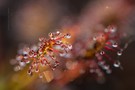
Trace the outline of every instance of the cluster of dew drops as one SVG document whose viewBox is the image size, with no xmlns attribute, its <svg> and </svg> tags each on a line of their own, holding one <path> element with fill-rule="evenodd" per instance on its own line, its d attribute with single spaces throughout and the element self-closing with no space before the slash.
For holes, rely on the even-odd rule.
<svg viewBox="0 0 135 90">
<path fill-rule="evenodd" d="M 108 38 L 105 43 L 105 44 L 101 50 L 95 54 L 96 59 L 98 64 L 102 69 L 106 71 L 107 74 L 110 74 L 112 72 L 111 67 L 107 62 L 109 61 L 113 66 L 114 67 L 118 68 L 118 67 L 122 69 L 123 69 L 119 59 L 121 55 L 122 55 L 124 50 L 127 48 L 128 44 L 127 42 L 124 46 L 125 47 L 120 47 L 120 42 L 119 44 L 115 37 L 118 37 L 118 32 L 116 26 L 108 26 L 103 32 L 104 35 L 101 36 L 108 35 L 107 39 Z M 113 53 L 116 54 L 117 57 L 114 59 L 113 56 L 109 55 Z M 95 38 L 94 36 L 94 40 L 96 40 Z M 112 53 L 107 53 L 110 52 Z"/>
<path fill-rule="evenodd" d="M 123 52 L 127 47 L 129 43 L 128 41 L 124 46 L 122 45 L 121 45 L 120 41 L 121 35 L 120 35 L 118 30 L 116 26 L 112 25 L 111 25 L 109 26 L 103 30 L 95 33 L 93 37 L 92 36 L 92 40 L 90 36 L 90 38 L 89 41 L 88 41 L 84 44 L 87 44 L 86 47 L 82 48 L 79 49 L 81 53 L 81 50 L 86 52 L 96 52 L 93 54 L 95 54 L 93 58 L 89 57 L 87 58 L 83 58 L 83 59 L 87 59 L 91 62 L 89 64 L 85 64 L 89 66 L 89 72 L 92 74 L 97 75 L 97 81 L 99 78 L 99 82 L 103 77 L 104 79 L 104 72 L 108 74 L 111 74 L 112 73 L 112 69 L 110 68 L 114 67 L 118 68 L 123 69 L 123 68 L 120 61 L 120 57 L 123 53 Z M 78 44 L 81 44 L 85 46 L 85 45 L 81 43 L 77 43 L 76 46 L 74 46 L 75 49 L 72 51 L 76 50 L 75 54 L 76 53 L 78 52 L 78 48 L 76 47 Z M 95 49 L 95 46 L 93 46 L 97 44 L 99 44 Z M 82 57 L 84 56 L 85 57 L 85 55 L 80 54 L 82 55 Z M 90 42 L 91 43 L 86 43 L 89 42 Z M 94 51 L 93 50 L 94 47 Z M 83 54 L 85 54 L 84 52 Z M 87 50 L 88 48 L 88 51 Z"/>
<path fill-rule="evenodd" d="M 72 49 L 72 45 L 69 43 L 68 43 L 66 39 L 72 38 L 70 34 L 63 34 L 59 31 L 56 32 L 50 33 L 48 34 L 50 39 L 47 39 L 43 37 L 39 38 L 39 42 L 38 44 L 31 47 L 28 47 L 26 46 L 18 51 L 18 54 L 15 59 L 12 59 L 11 62 L 12 65 L 15 65 L 14 70 L 17 71 L 22 70 L 24 67 L 29 66 L 28 69 L 28 73 L 29 75 L 33 75 L 33 73 L 39 73 L 39 77 L 42 78 L 43 78 L 43 74 L 45 66 L 46 67 L 52 68 L 50 69 L 55 70 L 56 68 L 59 64 L 59 56 L 62 57 L 68 57 L 65 55 L 70 54 L 68 53 L 73 54 L 72 52 L 70 53 L 70 52 Z M 108 74 L 112 73 L 111 66 L 112 65 L 117 68 L 120 67 L 122 70 L 122 67 L 119 58 L 127 47 L 129 43 L 126 43 L 124 47 L 122 47 L 121 49 L 120 44 L 118 39 L 117 41 L 115 37 L 118 37 L 118 31 L 116 27 L 117 26 L 109 26 L 101 32 L 103 33 L 98 33 L 98 35 L 94 36 L 92 40 L 95 42 L 97 42 L 104 43 L 101 49 L 97 52 L 95 54 L 96 63 L 95 64 L 95 69 L 90 69 L 90 72 L 93 73 L 97 73 L 98 76 L 102 76 L 103 74 L 102 70 L 106 71 L 107 75 Z M 108 51 L 117 55 L 117 59 L 115 58 L 114 60 L 113 58 Z M 112 63 L 111 65 L 109 63 L 108 65 L 108 61 Z M 76 48 L 78 48 L 77 46 Z"/>
<path fill-rule="evenodd" d="M 29 75 L 33 75 L 34 71 L 36 73 L 38 73 L 42 74 L 44 69 L 44 67 L 49 67 L 53 70 L 55 70 L 55 68 L 59 65 L 59 61 L 58 59 L 59 55 L 61 57 L 65 57 L 69 51 L 70 52 L 72 49 L 72 45 L 70 43 L 66 42 L 66 38 L 67 39 L 71 38 L 71 35 L 69 34 L 65 34 L 65 35 L 60 32 L 61 31 L 55 31 L 57 32 L 50 33 L 48 34 L 49 38 L 50 39 L 47 39 L 43 37 L 39 38 L 39 42 L 38 44 L 31 47 L 24 46 L 23 48 L 18 51 L 18 56 L 17 54 L 16 58 L 11 60 L 11 64 L 15 65 L 14 70 L 17 71 L 21 70 L 25 67 L 29 65 L 28 69 L 28 73 Z M 41 75 L 40 76 L 41 78 Z"/>
</svg>

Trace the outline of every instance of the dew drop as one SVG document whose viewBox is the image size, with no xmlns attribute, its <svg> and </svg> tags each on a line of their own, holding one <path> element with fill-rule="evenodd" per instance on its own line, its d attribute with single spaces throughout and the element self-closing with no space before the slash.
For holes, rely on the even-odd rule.
<svg viewBox="0 0 135 90">
<path fill-rule="evenodd" d="M 56 34 L 59 35 L 61 34 L 60 31 L 57 31 Z"/>
<path fill-rule="evenodd" d="M 59 64 L 59 62 L 57 61 L 55 61 L 55 66 L 58 66 Z"/>
<path fill-rule="evenodd" d="M 32 64 L 29 68 L 29 69 L 33 69 L 34 66 Z"/>
<path fill-rule="evenodd" d="M 72 48 L 72 45 L 68 45 L 68 47 L 71 51 Z"/>
<path fill-rule="evenodd" d="M 33 57 L 37 57 L 37 53 L 36 55 L 35 53 Z"/>
<path fill-rule="evenodd" d="M 31 62 L 29 61 L 28 59 L 26 62 L 27 64 Z"/>
<path fill-rule="evenodd" d="M 25 62 L 19 62 L 19 64 L 22 68 L 23 67 L 26 65 Z"/>
<path fill-rule="evenodd" d="M 54 55 L 52 56 L 51 56 L 54 61 L 56 58 L 56 56 Z"/>
<path fill-rule="evenodd" d="M 112 27 L 109 31 L 112 33 L 115 33 L 117 31 L 116 27 Z"/>
<path fill-rule="evenodd" d="M 43 78 L 43 74 L 39 74 L 39 78 Z"/>
<path fill-rule="evenodd" d="M 42 54 L 43 53 L 42 50 L 39 50 L 39 54 Z"/>
<path fill-rule="evenodd" d="M 56 45 L 54 48 L 58 50 L 62 48 L 61 47 L 60 45 Z"/>
<path fill-rule="evenodd" d="M 59 55 L 62 57 L 66 55 L 66 52 L 61 52 Z"/>
<path fill-rule="evenodd" d="M 36 67 L 35 72 L 39 72 L 39 69 L 37 68 Z"/>
<path fill-rule="evenodd" d="M 19 65 L 14 67 L 14 71 L 18 71 L 22 69 L 21 68 Z"/>
<path fill-rule="evenodd" d="M 122 54 L 122 51 L 118 51 L 117 54 L 119 56 L 123 55 Z"/>
<path fill-rule="evenodd" d="M 67 53 L 70 49 L 66 47 L 65 50 Z"/>
<path fill-rule="evenodd" d="M 54 36 L 52 35 L 54 34 L 50 32 L 48 35 L 50 37 Z"/>
<path fill-rule="evenodd" d="M 113 43 L 112 47 L 113 46 L 114 47 L 118 47 L 118 44 L 117 43 Z"/>
<path fill-rule="evenodd" d="M 58 34 L 61 32 L 59 31 L 55 32 Z"/>
<path fill-rule="evenodd" d="M 28 59 L 28 56 L 26 55 L 22 58 L 27 59 Z"/>
<path fill-rule="evenodd" d="M 115 67 L 120 67 L 120 63 L 121 62 L 117 61 L 113 64 L 114 66 Z"/>
<path fill-rule="evenodd" d="M 35 53 L 38 49 L 39 48 L 35 45 L 34 45 L 31 47 L 31 51 L 32 49 Z"/>
<path fill-rule="evenodd" d="M 59 40 L 55 42 L 57 43 L 55 44 L 61 44 L 63 42 Z"/>
<path fill-rule="evenodd" d="M 40 36 L 39 41 L 43 41 L 44 39 L 45 38 L 41 37 Z"/>
<path fill-rule="evenodd" d="M 71 35 L 70 34 L 66 34 L 65 37 L 65 38 L 69 38 L 67 39 L 71 38 Z"/>
<path fill-rule="evenodd" d="M 94 35 L 93 40 L 96 41 L 97 39 L 96 35 L 95 37 Z"/>
<path fill-rule="evenodd" d="M 30 76 L 32 74 L 31 70 L 28 70 L 27 72 Z"/>
<path fill-rule="evenodd" d="M 106 53 L 103 51 L 101 51 L 100 54 L 103 55 Z"/>
<path fill-rule="evenodd" d="M 27 55 L 28 53 L 28 51 L 24 50 L 23 53 L 23 55 Z"/>
<path fill-rule="evenodd" d="M 56 68 L 57 67 L 52 67 L 53 72 Z"/>
<path fill-rule="evenodd" d="M 103 68 L 103 69 L 108 70 L 109 70 L 110 67 L 108 65 L 104 65 Z"/>
<path fill-rule="evenodd" d="M 23 58 L 23 56 L 17 56 L 16 59 L 18 61 L 22 60 Z"/>
</svg>

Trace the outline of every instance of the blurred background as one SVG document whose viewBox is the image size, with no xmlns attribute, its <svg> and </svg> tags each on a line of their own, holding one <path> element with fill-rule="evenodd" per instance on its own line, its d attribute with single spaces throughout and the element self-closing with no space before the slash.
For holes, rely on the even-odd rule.
<svg viewBox="0 0 135 90">
<path fill-rule="evenodd" d="M 20 43 L 26 43 L 30 45 L 37 43 L 40 36 L 45 36 L 46 38 L 49 32 L 55 31 L 58 29 L 66 27 L 70 27 L 74 25 L 79 25 L 79 34 L 84 35 L 88 32 L 92 32 L 93 28 L 100 28 L 100 26 L 104 25 L 106 26 L 110 24 L 116 24 L 119 28 L 121 32 L 125 32 L 127 37 L 133 37 L 129 39 L 134 39 L 135 27 L 135 0 L 0 0 L 0 90 L 14 90 L 59 90 L 59 89 L 55 87 L 50 86 L 49 84 L 45 84 L 39 81 L 27 83 L 27 79 L 22 81 L 19 79 L 18 83 L 13 83 L 12 79 L 10 79 L 14 77 L 17 82 L 17 76 L 13 75 L 18 72 L 14 72 L 13 67 L 10 63 L 10 60 L 16 56 L 18 47 Z M 122 57 L 120 58 L 122 65 L 124 69 L 123 70 L 117 69 L 113 69 L 113 73 L 110 75 L 106 75 L 106 79 L 105 83 L 100 84 L 95 81 L 97 80 L 92 79 L 87 75 L 82 76 L 71 82 L 64 87 L 60 89 L 61 90 L 135 90 L 135 42 L 133 41 L 124 52 Z M 75 32 L 74 28 L 71 32 Z M 80 36 L 76 36 L 76 38 L 78 37 Z"/>
</svg>

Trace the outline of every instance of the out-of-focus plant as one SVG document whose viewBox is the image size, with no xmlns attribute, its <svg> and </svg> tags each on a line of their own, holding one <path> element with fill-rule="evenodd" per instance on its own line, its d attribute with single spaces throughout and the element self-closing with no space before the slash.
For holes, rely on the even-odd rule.
<svg viewBox="0 0 135 90">
<path fill-rule="evenodd" d="M 93 36 L 88 36 L 85 38 L 73 38 L 75 39 L 68 41 L 71 42 L 72 40 L 72 45 L 67 42 L 66 38 L 71 38 L 71 35 L 75 35 L 72 32 L 70 36 L 69 34 L 62 35 L 58 30 L 56 33 L 49 33 L 49 39 L 43 38 L 44 37 L 40 38 L 39 39 L 40 42 L 36 45 L 29 47 L 26 46 L 18 51 L 18 56 L 17 54 L 16 59 L 11 60 L 11 64 L 15 65 L 14 71 L 20 71 L 20 73 L 15 73 L 17 74 L 12 77 L 12 84 L 18 83 L 18 80 L 22 81 L 27 79 L 27 83 L 21 84 L 17 84 L 18 88 L 23 88 L 23 87 L 28 85 L 34 81 L 37 80 L 37 77 L 42 78 L 43 81 L 47 82 L 51 82 L 51 84 L 55 84 L 58 85 L 63 86 L 73 80 L 74 80 L 83 74 L 89 71 L 98 82 L 103 82 L 105 78 L 105 73 L 110 74 L 112 71 L 111 67 L 122 68 L 119 58 L 122 54 L 123 51 L 127 48 L 128 44 L 127 42 L 121 49 L 121 41 L 120 41 L 122 37 L 118 30 L 116 26 L 112 25 L 109 26 L 103 30 L 95 32 Z M 26 71 L 27 70 L 29 71 L 27 71 L 30 76 L 27 76 Z M 16 86 L 14 85 L 10 85 L 10 87 Z"/>
<path fill-rule="evenodd" d="M 23 70 L 21 69 L 25 68 L 25 66 L 29 65 L 28 71 L 27 73 L 32 76 L 34 72 L 39 74 L 39 78 L 43 78 L 44 74 L 46 74 L 47 73 L 43 71 L 45 71 L 49 68 L 50 69 L 55 70 L 56 68 L 59 64 L 59 58 L 56 56 L 60 56 L 63 57 L 72 49 L 72 45 L 68 43 L 65 39 L 67 39 L 71 38 L 71 35 L 69 34 L 63 35 L 58 31 L 55 33 L 49 33 L 49 39 L 47 39 L 43 37 L 39 38 L 39 42 L 38 44 L 31 47 L 24 46 L 22 49 L 19 49 L 18 54 L 16 57 L 16 59 L 12 59 L 11 62 L 11 64 L 16 65 L 14 69 L 16 71 Z"/>
<path fill-rule="evenodd" d="M 38 43 L 38 44 L 28 48 L 27 44 L 23 49 L 19 49 L 19 55 L 17 55 L 16 60 L 12 60 L 10 64 L 15 64 L 15 66 L 14 70 L 16 71 L 20 70 L 15 75 L 11 76 L 11 80 L 10 80 L 12 84 L 8 84 L 9 88 L 13 88 L 17 90 L 19 90 L 31 85 L 34 85 L 38 87 L 40 86 L 40 83 L 38 83 L 38 77 L 43 79 L 41 79 L 41 81 L 49 83 L 42 85 L 55 86 L 54 90 L 56 90 L 56 88 L 60 86 L 64 86 L 72 81 L 76 80 L 79 77 L 86 73 L 88 73 L 100 83 L 103 83 L 105 80 L 105 75 L 108 74 L 112 73 L 112 68 L 114 67 L 122 69 L 123 68 L 120 62 L 120 58 L 119 58 L 123 53 L 123 52 L 127 47 L 130 42 L 130 40 L 123 44 L 123 40 L 122 40 L 125 35 L 127 35 L 124 31 L 120 30 L 119 26 L 111 25 L 106 28 L 102 27 L 102 25 L 101 26 L 100 30 L 95 31 L 97 30 L 92 29 L 94 25 L 94 28 L 97 24 L 103 24 L 103 23 L 107 25 L 112 23 L 119 24 L 116 22 L 108 21 L 112 18 L 112 14 L 114 14 L 114 19 L 115 17 L 115 13 L 118 14 L 116 20 L 119 18 L 123 19 L 128 15 L 126 15 L 130 10 L 130 8 L 127 9 L 125 14 L 121 15 L 121 13 L 116 9 L 122 9 L 120 8 L 124 5 L 121 1 L 111 2 L 113 1 L 110 1 L 103 3 L 104 5 L 101 4 L 92 6 L 91 10 L 87 10 L 82 13 L 83 14 L 79 22 L 79 25 L 74 27 L 74 24 L 73 27 L 69 25 L 69 29 L 64 27 L 61 31 L 63 33 L 70 33 L 72 37 L 70 40 L 65 39 L 65 35 L 61 35 L 60 32 L 52 33 L 49 34 L 50 39 L 41 38 L 39 39 L 40 43 Z M 111 15 L 110 19 L 107 18 Z M 69 34 L 66 35 L 70 38 Z M 62 24 L 62 28 L 65 25 Z M 60 37 L 62 38 L 58 39 L 56 39 Z M 68 41 L 70 43 L 65 43 Z M 29 75 L 26 74 L 27 71 Z M 27 82 L 25 83 L 21 84 L 23 83 L 21 82 Z M 105 23 L 104 21 L 105 18 Z M 67 23 L 66 24 L 68 26 Z"/>
<path fill-rule="evenodd" d="M 127 41 L 125 45 L 125 42 L 123 45 L 122 42 L 123 34 L 119 32 L 117 26 L 111 25 L 109 26 L 103 30 L 102 30 L 95 32 L 94 31 L 94 36 L 89 36 L 89 35 L 83 38 L 83 37 L 75 39 L 73 43 L 73 49 L 71 53 L 70 51 L 70 56 L 65 63 L 66 71 L 62 72 L 61 73 L 61 74 L 56 77 L 59 77 L 54 80 L 55 83 L 60 85 L 64 85 L 77 78 L 83 74 L 87 72 L 91 73 L 94 78 L 100 83 L 103 83 L 105 79 L 105 74 L 110 74 L 112 73 L 112 69 L 110 68 L 114 67 L 118 68 L 123 69 L 122 65 L 121 65 L 119 57 L 121 56 L 123 52 L 127 47 L 130 42 L 131 41 Z"/>
</svg>

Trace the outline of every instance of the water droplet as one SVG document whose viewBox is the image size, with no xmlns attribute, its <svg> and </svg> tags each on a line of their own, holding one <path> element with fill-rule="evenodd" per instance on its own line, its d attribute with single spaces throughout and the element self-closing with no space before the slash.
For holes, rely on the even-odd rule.
<svg viewBox="0 0 135 90">
<path fill-rule="evenodd" d="M 22 58 L 27 59 L 28 59 L 28 56 L 26 55 Z"/>
<path fill-rule="evenodd" d="M 100 54 L 103 55 L 106 53 L 103 51 L 101 51 Z"/>
<path fill-rule="evenodd" d="M 27 65 L 29 63 L 31 62 L 28 60 L 26 60 Z"/>
<path fill-rule="evenodd" d="M 14 71 L 18 71 L 22 69 L 21 68 L 19 65 L 14 67 Z"/>
<path fill-rule="evenodd" d="M 53 72 L 56 68 L 57 67 L 52 67 Z"/>
<path fill-rule="evenodd" d="M 105 65 L 104 64 L 103 69 L 108 70 L 109 70 L 110 66 L 109 68 L 109 65 Z"/>
<path fill-rule="evenodd" d="M 33 57 L 34 55 L 33 50 L 29 52 L 29 57 Z"/>
<path fill-rule="evenodd" d="M 32 75 L 32 71 L 30 70 L 29 70 L 26 72 L 30 75 Z"/>
<path fill-rule="evenodd" d="M 111 27 L 109 31 L 112 33 L 115 33 L 117 31 L 116 27 L 112 27 L 112 29 Z"/>
<path fill-rule="evenodd" d="M 114 47 L 118 47 L 118 44 L 117 43 L 113 43 L 112 46 Z"/>
<path fill-rule="evenodd" d="M 43 61 L 43 63 L 41 63 L 41 66 L 44 67 L 46 65 Z"/>
<path fill-rule="evenodd" d="M 39 41 L 43 41 L 44 39 L 45 38 L 41 37 L 40 36 Z"/>
<path fill-rule="evenodd" d="M 59 31 L 55 32 L 58 34 L 61 32 Z"/>
<path fill-rule="evenodd" d="M 65 37 L 65 38 L 69 38 L 67 39 L 71 38 L 71 35 L 70 34 L 66 34 Z"/>
<path fill-rule="evenodd" d="M 61 34 L 60 31 L 57 31 L 56 34 L 59 35 Z"/>
<path fill-rule="evenodd" d="M 37 57 L 37 56 L 36 52 L 33 57 Z"/>
<path fill-rule="evenodd" d="M 57 61 L 55 61 L 55 66 L 58 66 L 59 64 L 59 62 Z"/>
<path fill-rule="evenodd" d="M 67 53 L 65 56 L 65 58 L 70 58 L 72 56 L 71 53 Z"/>
<path fill-rule="evenodd" d="M 23 67 L 26 65 L 25 62 L 19 62 L 19 64 L 22 68 Z"/>
<path fill-rule="evenodd" d="M 120 67 L 120 63 L 121 62 L 117 61 L 113 64 L 114 66 L 115 67 Z"/>
<path fill-rule="evenodd" d="M 61 44 L 63 42 L 59 40 L 55 42 L 57 43 L 55 44 Z"/>
<path fill-rule="evenodd" d="M 23 53 L 23 55 L 27 55 L 28 53 L 28 51 L 24 50 Z"/>
<path fill-rule="evenodd" d="M 39 76 L 39 78 L 43 78 L 43 74 L 40 73 Z"/>
<path fill-rule="evenodd" d="M 66 47 L 64 50 L 66 51 L 64 52 L 69 52 L 70 49 Z"/>
<path fill-rule="evenodd" d="M 17 56 L 16 59 L 17 61 L 21 61 L 23 57 L 24 56 Z"/>
<path fill-rule="evenodd" d="M 106 71 L 107 74 L 111 74 L 112 73 L 112 69 L 111 71 L 110 69 Z"/>
<path fill-rule="evenodd" d="M 35 53 L 38 49 L 39 48 L 35 45 L 34 45 L 31 47 L 31 51 L 32 49 Z"/>
<path fill-rule="evenodd" d="M 68 47 L 71 51 L 72 48 L 72 45 L 68 45 Z"/>
<path fill-rule="evenodd" d="M 54 36 L 52 35 L 54 34 L 50 32 L 48 35 L 50 37 Z"/>
<path fill-rule="evenodd" d="M 33 69 L 34 66 L 32 64 L 29 68 L 29 69 Z"/>
<path fill-rule="evenodd" d="M 39 69 L 37 68 L 36 67 L 35 72 L 39 72 Z"/>
<path fill-rule="evenodd" d="M 54 61 L 56 58 L 56 57 L 57 56 L 53 55 L 51 56 Z"/>
<path fill-rule="evenodd" d="M 44 52 L 41 50 L 38 51 L 40 55 L 41 54 Z"/>
<path fill-rule="evenodd" d="M 123 55 L 122 54 L 122 51 L 118 51 L 117 54 L 119 56 Z"/>
<path fill-rule="evenodd" d="M 59 55 L 62 57 L 66 55 L 66 52 L 61 52 Z"/>
<path fill-rule="evenodd" d="M 97 39 L 96 35 L 95 37 L 94 35 L 93 40 L 96 41 Z"/>
</svg>

